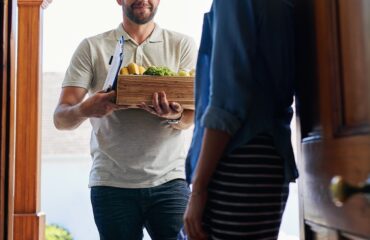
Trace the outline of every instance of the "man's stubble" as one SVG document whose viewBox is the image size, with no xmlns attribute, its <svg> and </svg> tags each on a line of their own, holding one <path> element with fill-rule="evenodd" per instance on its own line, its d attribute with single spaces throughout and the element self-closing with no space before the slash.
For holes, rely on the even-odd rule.
<svg viewBox="0 0 370 240">
<path fill-rule="evenodd" d="M 143 3 L 143 1 L 142 0 L 138 0 L 129 6 L 122 5 L 123 10 L 125 15 L 133 22 L 140 25 L 145 24 L 149 22 L 153 19 L 156 14 L 157 10 L 157 7 L 153 7 L 149 2 Z M 140 13 L 135 13 L 135 6 L 136 6 L 141 4 L 145 4 L 145 6 L 150 12 L 150 14 L 146 16 L 142 16 L 144 15 Z"/>
</svg>

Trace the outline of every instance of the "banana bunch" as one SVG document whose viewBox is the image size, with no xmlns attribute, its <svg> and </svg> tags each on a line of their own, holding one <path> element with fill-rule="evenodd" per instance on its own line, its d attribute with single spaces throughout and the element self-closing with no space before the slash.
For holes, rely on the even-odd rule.
<svg viewBox="0 0 370 240">
<path fill-rule="evenodd" d="M 131 63 L 126 66 L 127 67 L 122 67 L 119 74 L 122 75 L 143 75 L 146 70 L 143 66 L 140 66 L 134 63 Z"/>
</svg>

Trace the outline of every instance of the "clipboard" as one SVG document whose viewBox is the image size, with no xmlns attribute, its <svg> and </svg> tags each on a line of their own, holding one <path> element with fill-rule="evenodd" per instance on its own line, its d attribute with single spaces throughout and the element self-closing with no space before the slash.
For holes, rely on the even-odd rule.
<svg viewBox="0 0 370 240">
<path fill-rule="evenodd" d="M 116 90 L 117 86 L 117 80 L 119 71 L 122 64 L 124 55 L 123 52 L 124 42 L 124 38 L 125 37 L 121 36 L 116 45 L 114 53 L 111 57 L 109 63 L 110 67 L 103 87 L 103 90 L 107 92 L 114 90 Z"/>
</svg>

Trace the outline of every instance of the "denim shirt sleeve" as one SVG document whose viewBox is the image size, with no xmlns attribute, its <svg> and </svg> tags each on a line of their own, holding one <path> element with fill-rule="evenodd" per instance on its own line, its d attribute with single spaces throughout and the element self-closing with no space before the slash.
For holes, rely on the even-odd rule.
<svg viewBox="0 0 370 240">
<path fill-rule="evenodd" d="M 255 23 L 253 11 L 252 1 L 236 1 L 214 0 L 213 5 L 214 14 L 212 32 L 213 44 L 212 49 L 210 91 L 209 104 L 202 118 L 202 125 L 207 128 L 222 130 L 232 135 L 241 127 L 243 122 L 247 117 L 248 109 L 251 103 L 251 99 L 253 86 L 252 60 L 255 54 Z"/>
</svg>

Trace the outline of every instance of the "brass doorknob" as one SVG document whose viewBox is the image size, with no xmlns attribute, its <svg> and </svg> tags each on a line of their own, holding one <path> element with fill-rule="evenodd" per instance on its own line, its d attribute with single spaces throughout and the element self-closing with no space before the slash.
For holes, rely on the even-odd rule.
<svg viewBox="0 0 370 240">
<path fill-rule="evenodd" d="M 332 178 L 330 186 L 331 196 L 332 194 L 332 199 L 335 205 L 339 207 L 343 205 L 348 198 L 355 194 L 362 193 L 369 199 L 370 193 L 370 176 L 368 179 L 366 183 L 358 186 L 354 186 L 347 184 L 341 176 L 336 176 Z"/>
</svg>

